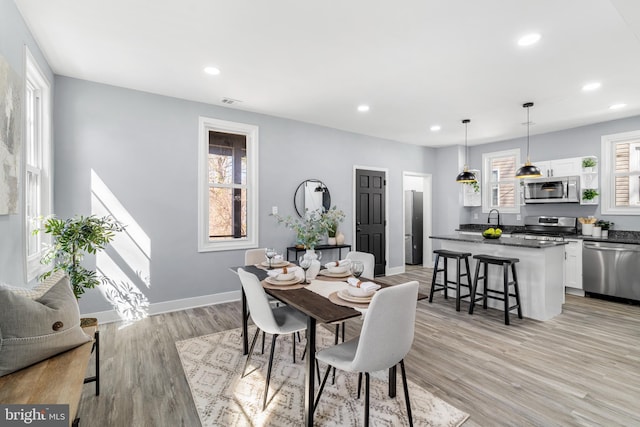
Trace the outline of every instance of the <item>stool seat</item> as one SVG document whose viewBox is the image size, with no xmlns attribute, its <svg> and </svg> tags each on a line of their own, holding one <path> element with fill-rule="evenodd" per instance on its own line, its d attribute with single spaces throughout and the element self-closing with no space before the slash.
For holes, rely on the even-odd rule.
<svg viewBox="0 0 640 427">
<path fill-rule="evenodd" d="M 479 254 L 472 257 L 477 260 L 476 264 L 475 275 L 471 291 L 470 300 L 469 314 L 473 314 L 474 307 L 477 301 L 482 301 L 484 310 L 487 308 L 487 302 L 489 298 L 502 301 L 504 302 L 504 324 L 510 325 L 509 312 L 514 309 L 517 309 L 518 318 L 522 319 L 522 313 L 516 268 L 519 258 L 501 257 L 483 254 Z M 502 290 L 488 288 L 488 265 L 495 265 L 502 268 Z M 479 280 L 483 282 L 483 291 L 481 296 L 476 299 L 477 288 Z M 510 297 L 515 298 L 515 305 L 510 305 Z M 509 281 L 509 268 L 511 271 L 512 281 Z M 513 287 L 514 293 L 510 293 L 509 287 Z M 483 271 L 482 275 L 480 274 L 481 266 Z"/>
<path fill-rule="evenodd" d="M 511 264 L 519 262 L 519 258 L 500 257 L 496 256 L 480 254 L 481 255 L 474 255 L 473 258 L 486 263 L 498 265 Z"/>
<path fill-rule="evenodd" d="M 459 252 L 448 250 L 440 249 L 438 250 L 434 250 L 433 253 L 446 257 L 453 258 L 464 258 L 468 257 L 472 255 L 471 253 Z"/>
<path fill-rule="evenodd" d="M 448 299 L 448 289 L 455 290 L 456 294 L 455 298 L 456 302 L 456 311 L 460 311 L 460 303 L 461 299 L 470 297 L 472 288 L 470 267 L 469 266 L 469 257 L 473 254 L 465 252 L 460 252 L 441 249 L 433 251 L 436 256 L 434 265 L 432 281 L 429 298 L 430 304 L 433 300 L 434 291 L 444 291 L 444 299 Z M 448 275 L 448 266 L 447 262 L 448 258 L 456 261 L 456 281 L 449 280 Z M 438 273 L 443 273 L 442 285 L 437 283 L 437 277 Z M 461 296 L 461 286 L 467 287 L 468 293 Z M 467 271 L 461 272 L 461 264 L 463 260 Z M 439 267 L 439 261 L 442 257 L 444 266 L 441 270 Z M 466 284 L 461 282 L 461 278 L 467 276 Z"/>
</svg>

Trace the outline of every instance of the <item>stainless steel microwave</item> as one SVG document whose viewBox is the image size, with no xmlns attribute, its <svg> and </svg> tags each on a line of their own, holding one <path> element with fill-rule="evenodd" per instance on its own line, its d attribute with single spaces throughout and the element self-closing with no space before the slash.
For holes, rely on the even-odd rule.
<svg viewBox="0 0 640 427">
<path fill-rule="evenodd" d="M 524 180 L 524 200 L 526 204 L 547 203 L 579 203 L 579 199 L 580 191 L 579 186 L 580 178 L 577 176 L 569 176 L 565 177 L 528 179 Z"/>
</svg>

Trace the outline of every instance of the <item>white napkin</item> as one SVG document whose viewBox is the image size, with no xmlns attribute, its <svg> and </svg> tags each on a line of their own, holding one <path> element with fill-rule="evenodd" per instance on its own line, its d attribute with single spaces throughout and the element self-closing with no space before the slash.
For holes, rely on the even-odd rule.
<svg viewBox="0 0 640 427">
<path fill-rule="evenodd" d="M 381 286 L 372 282 L 363 282 L 356 278 L 351 277 L 347 279 L 347 283 L 351 286 L 357 287 L 364 290 L 365 291 L 373 291 L 378 290 Z"/>
<path fill-rule="evenodd" d="M 330 262 L 325 264 L 325 268 L 329 269 L 327 268 L 342 266 L 349 267 L 351 264 L 351 260 L 347 259 L 343 259 L 345 260 L 334 261 L 336 262 Z"/>
<path fill-rule="evenodd" d="M 269 277 L 276 278 L 278 275 L 283 274 L 283 268 L 276 268 L 278 269 L 268 270 L 267 273 Z M 303 271 L 298 267 L 294 266 L 292 267 L 287 267 L 287 272 L 290 273 L 296 273 L 296 277 L 297 275 L 298 270 Z"/>
</svg>

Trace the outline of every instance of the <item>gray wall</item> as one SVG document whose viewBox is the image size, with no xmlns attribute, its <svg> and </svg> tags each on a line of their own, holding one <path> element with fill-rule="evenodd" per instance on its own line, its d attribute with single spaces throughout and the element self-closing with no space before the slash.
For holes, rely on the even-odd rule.
<svg viewBox="0 0 640 427">
<path fill-rule="evenodd" d="M 0 53 L 10 65 L 16 73 L 24 78 L 25 50 L 26 45 L 49 81 L 53 85 L 53 75 L 25 24 L 23 19 L 12 0 L 0 0 Z M 19 178 L 19 209 L 18 214 L 10 215 L 0 215 L 0 280 L 16 285 L 24 285 L 25 277 L 23 262 L 24 240 L 22 235 L 24 204 L 23 178 Z M 24 155 L 21 155 L 21 162 L 24 162 Z M 24 154 L 24 142 L 21 149 Z"/>
<path fill-rule="evenodd" d="M 91 199 L 90 176 L 92 169 L 151 240 L 150 286 L 146 288 L 137 279 L 134 271 L 129 272 L 133 285 L 144 291 L 150 303 L 154 303 L 230 291 L 239 289 L 237 278 L 227 268 L 243 264 L 243 251 L 197 253 L 197 167 L 198 119 L 199 115 L 252 124 L 259 126 L 260 246 L 273 245 L 282 250 L 294 242 L 294 233 L 277 224 L 269 215 L 272 206 L 278 206 L 282 215 L 293 213 L 292 197 L 297 186 L 305 178 L 319 178 L 330 187 L 332 202 L 348 214 L 341 228 L 348 242 L 352 242 L 352 178 L 354 165 L 383 168 L 388 168 L 390 251 L 388 259 L 391 267 L 403 267 L 402 194 L 402 170 L 430 173 L 433 165 L 432 149 L 383 140 L 299 122 L 130 90 L 64 77 L 56 77 L 55 117 L 56 213 L 62 217 L 90 213 Z M 111 309 L 99 291 L 90 291 L 79 302 L 84 313 Z M 120 254 L 111 254 L 116 261 Z"/>
<path fill-rule="evenodd" d="M 605 135 L 631 131 L 640 129 L 640 116 L 610 121 L 546 134 L 534 135 L 530 136 L 530 152 L 532 162 L 566 158 L 593 155 L 601 158 L 601 137 Z M 524 217 L 528 215 L 547 215 L 585 217 L 590 215 L 614 222 L 614 228 L 618 230 L 640 230 L 640 218 L 636 215 L 600 215 L 600 205 L 558 204 L 550 205 L 529 205 L 521 206 L 521 221 L 516 220 L 516 214 L 508 214 L 502 215 L 503 223 L 512 225 L 523 224 Z M 482 164 L 482 154 L 509 149 L 520 148 L 522 162 L 526 157 L 526 138 L 521 138 L 469 147 L 470 168 L 480 168 Z M 481 206 L 472 208 L 463 208 L 464 212 L 461 217 L 461 223 L 486 223 L 487 214 L 483 214 Z M 472 219 L 474 213 L 478 214 L 479 219 Z"/>
</svg>

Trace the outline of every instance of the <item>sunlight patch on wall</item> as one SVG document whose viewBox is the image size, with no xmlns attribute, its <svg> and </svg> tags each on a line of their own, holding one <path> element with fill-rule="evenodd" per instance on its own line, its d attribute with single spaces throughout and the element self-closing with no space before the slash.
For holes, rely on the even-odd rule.
<svg viewBox="0 0 640 427">
<path fill-rule="evenodd" d="M 148 299 L 139 286 L 150 288 L 151 282 L 150 272 L 151 244 L 149 237 L 97 174 L 92 169 L 91 174 L 91 213 L 98 216 L 110 215 L 127 227 L 124 232 L 118 233 L 105 251 L 99 252 L 96 256 L 96 265 L 98 273 L 107 278 L 107 283 L 97 287 L 123 320 L 130 322 L 142 319 L 148 315 L 149 303 Z"/>
</svg>

